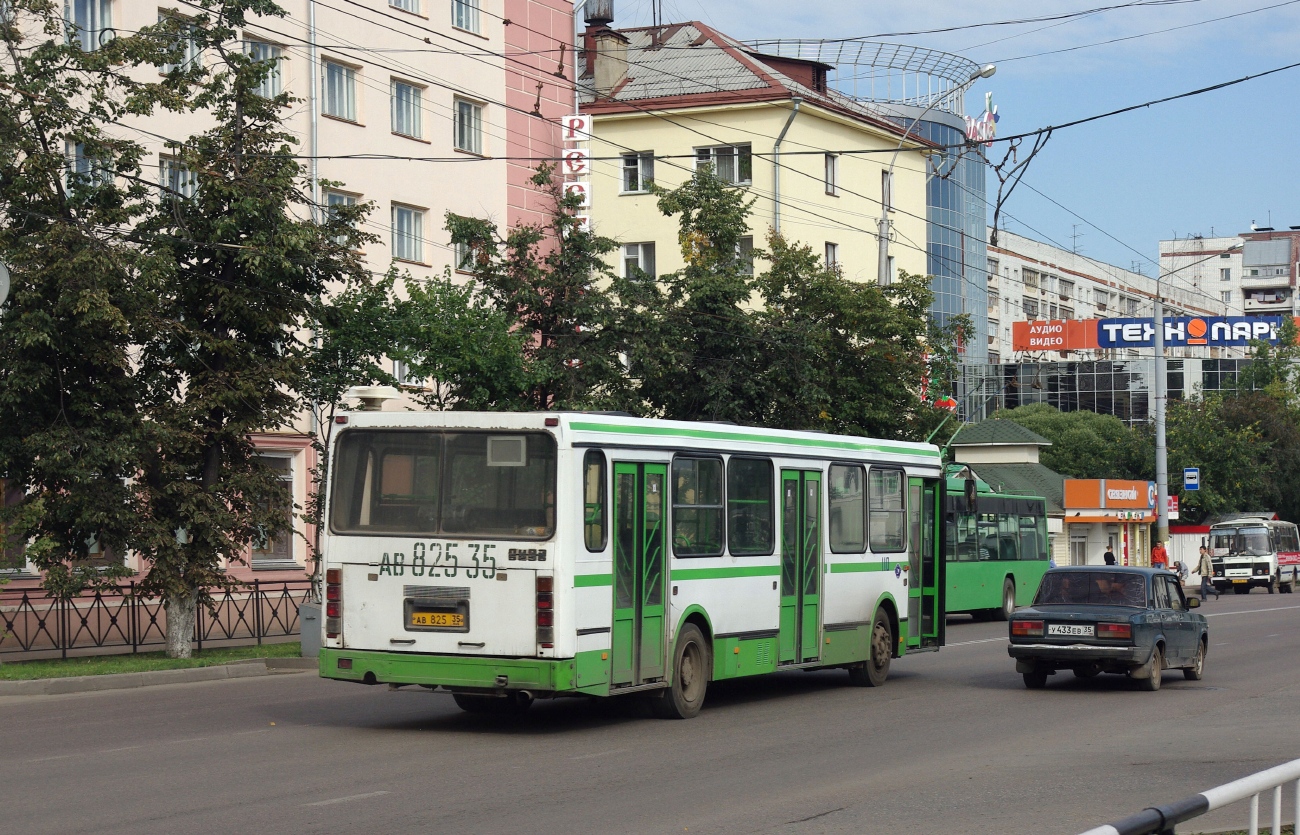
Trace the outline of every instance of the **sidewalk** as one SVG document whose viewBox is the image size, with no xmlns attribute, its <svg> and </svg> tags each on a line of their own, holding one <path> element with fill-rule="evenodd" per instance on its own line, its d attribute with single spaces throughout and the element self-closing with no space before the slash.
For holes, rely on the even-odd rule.
<svg viewBox="0 0 1300 835">
<path fill-rule="evenodd" d="M 183 669 L 17 681 L 0 681 L 0 696 L 39 696 L 137 688 L 158 685 L 199 682 L 314 671 L 318 670 L 318 661 L 314 658 L 268 658 L 236 661 L 225 664 Z"/>
</svg>

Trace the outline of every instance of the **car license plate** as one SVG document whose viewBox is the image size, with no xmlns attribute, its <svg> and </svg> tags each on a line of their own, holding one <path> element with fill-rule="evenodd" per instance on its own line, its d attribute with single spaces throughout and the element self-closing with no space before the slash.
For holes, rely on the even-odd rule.
<svg viewBox="0 0 1300 835">
<path fill-rule="evenodd" d="M 1249 582 L 1249 578 L 1233 578 L 1231 582 L 1238 584 L 1244 584 Z"/>
<path fill-rule="evenodd" d="M 411 626 L 418 627 L 449 627 L 453 628 L 464 627 L 465 623 L 464 615 L 460 613 L 434 612 L 413 612 L 411 616 Z"/>
<path fill-rule="evenodd" d="M 1047 635 L 1052 636 L 1085 637 L 1093 637 L 1095 628 L 1093 625 L 1061 624 L 1047 624 Z"/>
</svg>

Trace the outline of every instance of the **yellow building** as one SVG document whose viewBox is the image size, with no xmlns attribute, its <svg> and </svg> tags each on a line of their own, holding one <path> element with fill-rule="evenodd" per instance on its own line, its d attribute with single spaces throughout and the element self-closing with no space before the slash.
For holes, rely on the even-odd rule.
<svg viewBox="0 0 1300 835">
<path fill-rule="evenodd" d="M 764 247 L 768 229 L 778 229 L 787 239 L 809 245 L 853 281 L 876 282 L 879 270 L 878 227 L 883 201 L 890 204 L 889 276 L 896 279 L 898 270 L 926 274 L 926 155 L 933 146 L 905 132 L 908 124 L 891 121 L 827 85 L 829 65 L 814 61 L 761 54 L 699 22 L 620 30 L 590 17 L 579 62 L 583 94 L 582 112 L 592 115 L 591 215 L 595 231 L 623 242 L 616 267 L 624 275 L 634 266 L 659 276 L 683 267 L 675 218 L 663 216 L 645 185 L 651 180 L 669 190 L 687 179 L 698 165 L 713 164 L 716 174 L 745 188 L 755 200 L 750 220 L 753 246 Z"/>
</svg>

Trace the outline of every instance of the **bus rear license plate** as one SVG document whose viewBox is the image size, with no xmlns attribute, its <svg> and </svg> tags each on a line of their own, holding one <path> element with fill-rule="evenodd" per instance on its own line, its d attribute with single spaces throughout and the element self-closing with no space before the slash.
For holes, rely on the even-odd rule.
<svg viewBox="0 0 1300 835">
<path fill-rule="evenodd" d="M 1233 578 L 1231 582 L 1239 584 L 1244 584 L 1249 582 L 1249 578 Z"/>
<path fill-rule="evenodd" d="M 411 627 L 440 627 L 463 628 L 465 624 L 464 614 L 458 613 L 436 612 L 413 612 L 411 616 Z"/>
<path fill-rule="evenodd" d="M 1093 625 L 1059 624 L 1048 624 L 1047 629 L 1047 635 L 1052 636 L 1087 637 L 1093 637 L 1095 628 Z"/>
</svg>

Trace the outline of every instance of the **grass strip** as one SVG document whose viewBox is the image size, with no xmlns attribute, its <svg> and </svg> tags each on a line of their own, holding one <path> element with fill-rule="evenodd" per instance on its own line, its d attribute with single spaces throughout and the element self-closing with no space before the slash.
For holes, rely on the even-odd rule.
<svg viewBox="0 0 1300 835">
<path fill-rule="evenodd" d="M 247 659 L 297 657 L 302 654 L 299 641 L 249 646 L 206 649 L 194 652 L 193 657 L 186 659 L 171 659 L 163 652 L 79 657 L 75 658 L 8 662 L 0 664 L 0 680 L 11 681 L 141 672 L 211 666 Z"/>
</svg>

